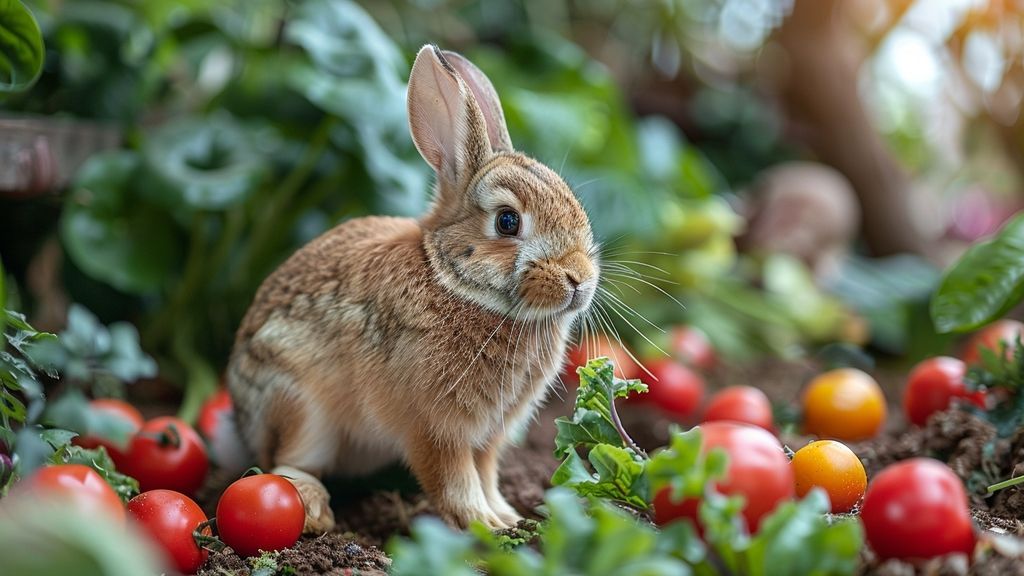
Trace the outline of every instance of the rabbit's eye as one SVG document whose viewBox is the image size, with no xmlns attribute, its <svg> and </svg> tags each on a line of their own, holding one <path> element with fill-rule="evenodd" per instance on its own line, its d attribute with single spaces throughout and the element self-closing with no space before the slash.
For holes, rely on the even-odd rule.
<svg viewBox="0 0 1024 576">
<path fill-rule="evenodd" d="M 497 214 L 495 222 L 495 228 L 498 233 L 505 236 L 514 236 L 518 235 L 520 227 L 520 214 L 514 210 L 510 209 L 503 209 Z"/>
</svg>

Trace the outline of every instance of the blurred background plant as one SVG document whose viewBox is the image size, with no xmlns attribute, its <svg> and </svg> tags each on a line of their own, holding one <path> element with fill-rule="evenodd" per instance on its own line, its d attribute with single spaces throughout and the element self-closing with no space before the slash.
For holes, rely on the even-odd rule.
<svg viewBox="0 0 1024 576">
<path fill-rule="evenodd" d="M 59 330 L 71 302 L 81 303 L 105 322 L 128 320 L 138 326 L 143 348 L 158 360 L 160 377 L 183 387 L 186 419 L 216 386 L 238 323 L 260 281 L 297 247 L 344 219 L 371 213 L 417 215 L 427 204 L 432 177 L 409 140 L 403 98 L 410 56 L 426 41 L 463 52 L 493 78 L 516 146 L 557 168 L 580 195 L 606 248 L 606 292 L 601 326 L 643 348 L 662 343 L 633 310 L 660 327 L 683 321 L 702 327 L 725 357 L 742 359 L 768 353 L 791 357 L 838 338 L 916 359 L 947 344 L 931 327 L 926 304 L 942 266 L 972 241 L 995 230 L 1020 204 L 1015 194 L 1024 170 L 1024 129 L 1018 113 L 1022 86 L 1021 2 L 780 0 L 547 1 L 411 0 L 359 4 L 345 0 L 231 0 L 216 3 L 160 0 L 25 1 L 41 28 L 46 53 L 31 45 L 16 54 L 40 55 L 41 75 L 32 87 L 24 72 L 0 86 L 14 93 L 0 97 L 0 131 L 11 136 L 0 157 L 18 159 L 26 176 L 0 197 L 0 252 L 13 280 L 6 290 L 42 329 Z M 769 177 L 774 168 L 813 159 L 834 184 Z M 834 186 L 836 200 L 796 217 L 788 194 L 803 185 L 812 199 L 823 186 Z M 789 247 L 793 230 L 808 231 L 809 252 Z M 22 4 L 0 2 L 5 16 Z M 112 352 L 121 337 L 109 333 Z"/>
</svg>

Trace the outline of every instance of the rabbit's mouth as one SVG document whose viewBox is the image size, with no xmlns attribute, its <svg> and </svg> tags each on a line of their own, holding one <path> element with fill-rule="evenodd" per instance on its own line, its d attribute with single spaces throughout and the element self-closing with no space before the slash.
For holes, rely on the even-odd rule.
<svg viewBox="0 0 1024 576">
<path fill-rule="evenodd" d="M 592 281 L 574 287 L 562 312 L 583 312 L 589 307 L 593 299 L 594 293 L 594 289 Z"/>
</svg>

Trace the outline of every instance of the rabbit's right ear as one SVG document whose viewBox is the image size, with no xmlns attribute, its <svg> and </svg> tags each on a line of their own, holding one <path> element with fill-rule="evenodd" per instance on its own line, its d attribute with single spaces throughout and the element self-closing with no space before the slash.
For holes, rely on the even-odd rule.
<svg viewBox="0 0 1024 576">
<path fill-rule="evenodd" d="M 420 50 L 413 65 L 408 86 L 408 108 L 410 127 L 413 140 L 422 157 L 437 171 L 438 175 L 453 184 L 459 184 L 462 179 L 475 173 L 492 153 L 484 116 L 471 90 L 439 48 L 428 44 Z"/>
</svg>

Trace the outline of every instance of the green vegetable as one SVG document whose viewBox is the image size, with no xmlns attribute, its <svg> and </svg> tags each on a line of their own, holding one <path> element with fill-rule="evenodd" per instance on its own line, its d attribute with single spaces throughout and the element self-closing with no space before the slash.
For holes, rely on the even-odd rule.
<svg viewBox="0 0 1024 576">
<path fill-rule="evenodd" d="M 931 302 L 931 314 L 938 332 L 968 331 L 979 327 L 1001 317 L 1024 298 L 1024 214 L 1009 221 L 995 237 L 972 247 L 948 270 Z"/>
</svg>

